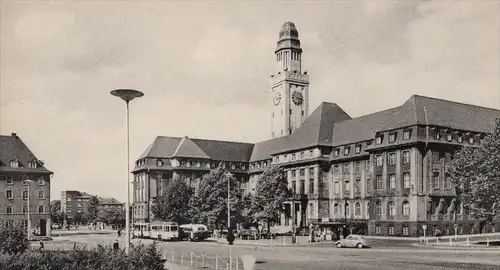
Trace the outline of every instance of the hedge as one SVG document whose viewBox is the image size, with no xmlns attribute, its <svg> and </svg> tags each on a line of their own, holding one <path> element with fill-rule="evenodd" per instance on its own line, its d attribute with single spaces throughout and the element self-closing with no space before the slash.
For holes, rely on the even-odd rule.
<svg viewBox="0 0 500 270">
<path fill-rule="evenodd" d="M 130 255 L 126 256 L 123 249 L 115 250 L 108 246 L 99 246 L 90 250 L 82 249 L 77 249 L 66 251 L 54 251 L 50 250 L 42 251 L 28 251 L 16 254 L 10 253 L 4 253 L 0 254 L 0 269 L 21 270 L 91 270 L 106 269 L 141 270 L 145 269 L 158 270 L 164 270 L 164 262 L 160 254 L 157 250 L 155 244 L 147 246 L 141 244 L 131 248 Z"/>
</svg>

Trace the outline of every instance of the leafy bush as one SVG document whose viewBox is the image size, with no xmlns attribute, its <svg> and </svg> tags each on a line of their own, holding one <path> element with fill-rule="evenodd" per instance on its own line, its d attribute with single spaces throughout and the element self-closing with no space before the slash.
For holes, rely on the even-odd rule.
<svg viewBox="0 0 500 270">
<path fill-rule="evenodd" d="M 154 244 L 147 246 L 142 244 L 131 248 L 130 256 L 126 256 L 124 250 L 114 250 L 108 246 L 99 246 L 90 250 L 82 249 L 77 249 L 66 251 L 28 251 L 22 254 L 15 255 L 11 253 L 0 254 L 0 269 L 23 270 L 71 270 L 75 269 L 82 270 L 115 269 L 122 270 L 141 270 L 145 269 L 158 270 L 163 270 L 164 268 L 162 259 Z"/>
<path fill-rule="evenodd" d="M 14 224 L 2 223 L 0 226 L 0 253 L 16 254 L 25 252 L 29 247 L 30 244 L 27 238 L 26 231 L 22 228 L 21 224 Z"/>
</svg>

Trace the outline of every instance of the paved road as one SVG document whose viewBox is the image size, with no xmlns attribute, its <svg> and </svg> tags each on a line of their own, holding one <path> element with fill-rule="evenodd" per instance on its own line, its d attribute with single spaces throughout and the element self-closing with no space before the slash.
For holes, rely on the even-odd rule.
<svg viewBox="0 0 500 270">
<path fill-rule="evenodd" d="M 284 247 L 277 247 L 261 246 L 256 248 L 251 246 L 232 246 L 232 256 L 241 256 L 245 254 L 252 254 L 258 259 L 257 269 L 388 269 L 500 269 L 500 251 L 443 250 L 405 247 L 403 243 L 398 242 L 400 246 L 381 245 L 372 241 L 373 249 L 337 249 L 326 245 L 322 246 L 294 247 L 290 246 Z M 180 253 L 184 252 L 184 262 L 189 262 L 189 255 L 192 251 L 199 256 L 203 251 L 206 255 L 205 263 L 215 266 L 215 261 L 209 258 L 217 254 L 227 261 L 228 255 L 228 246 L 217 243 L 162 242 L 158 244 L 166 253 L 169 261 L 173 250 L 176 263 L 180 261 Z M 91 246 L 95 245 L 99 242 L 110 243 L 117 239 L 115 235 L 80 235 L 71 237 L 72 241 Z M 151 243 L 151 240 L 142 240 L 134 239 L 133 242 Z M 201 259 L 195 258 L 195 262 L 201 263 Z M 125 237 L 121 237 L 120 241 L 122 244 Z"/>
</svg>

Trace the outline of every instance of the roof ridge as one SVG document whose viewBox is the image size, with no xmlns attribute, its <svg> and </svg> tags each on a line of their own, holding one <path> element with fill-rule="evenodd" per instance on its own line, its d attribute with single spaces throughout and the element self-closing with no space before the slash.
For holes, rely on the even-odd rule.
<svg viewBox="0 0 500 270">
<path fill-rule="evenodd" d="M 184 136 L 178 144 L 171 156 L 173 157 L 176 156 L 176 155 L 179 150 L 181 146 L 188 137 L 186 136 Z"/>
<path fill-rule="evenodd" d="M 426 96 L 415 94 L 411 96 L 413 97 L 435 100 L 448 103 L 452 103 L 462 105 L 473 107 L 481 108 L 490 110 L 499 111 L 500 111 L 500 109 L 491 108 L 489 107 L 483 106 L 467 103 L 450 100 L 448 100 L 440 98 Z"/>
</svg>

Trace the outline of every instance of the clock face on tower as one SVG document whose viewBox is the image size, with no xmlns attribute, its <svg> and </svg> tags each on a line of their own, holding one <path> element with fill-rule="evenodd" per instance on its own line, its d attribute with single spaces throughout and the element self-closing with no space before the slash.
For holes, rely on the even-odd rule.
<svg viewBox="0 0 500 270">
<path fill-rule="evenodd" d="M 294 91 L 292 95 L 292 100 L 295 105 L 299 106 L 303 104 L 303 97 L 301 93 L 297 91 Z"/>
<path fill-rule="evenodd" d="M 280 104 L 281 100 L 281 93 L 277 93 L 274 95 L 273 102 L 275 106 L 278 106 Z"/>
</svg>

